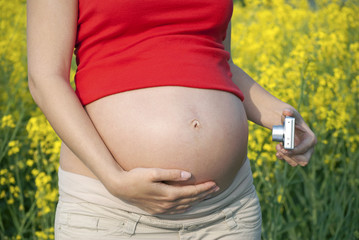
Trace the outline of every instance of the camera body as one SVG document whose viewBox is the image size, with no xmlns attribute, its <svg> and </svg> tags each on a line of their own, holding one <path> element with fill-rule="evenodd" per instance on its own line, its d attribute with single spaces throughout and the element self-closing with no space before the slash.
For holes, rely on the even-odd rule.
<svg viewBox="0 0 359 240">
<path fill-rule="evenodd" d="M 295 118 L 286 116 L 283 125 L 277 125 L 273 126 L 272 133 L 272 140 L 274 141 L 283 142 L 284 149 L 294 149 L 294 145 L 295 127 Z"/>
</svg>

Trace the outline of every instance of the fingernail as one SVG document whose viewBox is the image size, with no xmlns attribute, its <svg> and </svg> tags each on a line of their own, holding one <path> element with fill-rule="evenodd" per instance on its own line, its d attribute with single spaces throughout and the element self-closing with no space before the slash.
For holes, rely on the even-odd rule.
<svg viewBox="0 0 359 240">
<path fill-rule="evenodd" d="M 285 108 L 284 111 L 289 111 L 287 112 L 293 113 L 293 110 L 288 108 Z"/>
<path fill-rule="evenodd" d="M 216 192 L 220 190 L 220 189 L 217 185 L 214 189 L 214 192 Z"/>
<path fill-rule="evenodd" d="M 191 173 L 184 171 L 182 171 L 181 174 L 181 178 L 185 179 L 189 179 L 191 177 Z"/>
</svg>

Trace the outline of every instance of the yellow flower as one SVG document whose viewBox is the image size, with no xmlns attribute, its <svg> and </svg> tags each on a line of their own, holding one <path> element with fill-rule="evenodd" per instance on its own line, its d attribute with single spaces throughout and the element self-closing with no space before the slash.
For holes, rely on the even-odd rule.
<svg viewBox="0 0 359 240">
<path fill-rule="evenodd" d="M 12 115 L 6 115 L 2 117 L 1 122 L 1 128 L 9 127 L 11 128 L 15 128 L 15 125 L 13 121 Z"/>
<path fill-rule="evenodd" d="M 43 240 L 48 239 L 47 236 L 47 234 L 43 232 L 39 231 L 36 231 L 35 234 L 37 238 Z"/>
<path fill-rule="evenodd" d="M 259 159 L 258 159 L 256 163 L 257 163 L 258 166 L 262 166 L 263 162 L 261 158 Z"/>
<path fill-rule="evenodd" d="M 32 169 L 31 173 L 32 173 L 33 176 L 37 176 L 39 172 L 37 169 Z"/>
<path fill-rule="evenodd" d="M 26 165 L 29 167 L 32 167 L 34 163 L 35 162 L 31 159 L 29 159 L 26 161 Z"/>
<path fill-rule="evenodd" d="M 4 177 L 1 177 L 0 180 L 0 185 L 6 185 L 7 181 L 8 180 Z"/>
<path fill-rule="evenodd" d="M 58 190 L 57 188 L 53 188 L 50 183 L 52 179 L 50 175 L 48 175 L 44 172 L 41 172 L 36 176 L 35 183 L 37 187 L 37 190 L 35 194 L 36 202 L 36 204 L 39 209 L 38 216 L 46 215 L 52 211 L 58 198 Z"/>
<path fill-rule="evenodd" d="M 12 184 L 16 183 L 15 182 L 15 178 L 12 176 L 10 177 L 9 178 L 9 182 Z"/>
<path fill-rule="evenodd" d="M 6 193 L 3 189 L 0 194 L 0 199 L 1 199 L 6 197 Z"/>
<path fill-rule="evenodd" d="M 16 198 L 18 198 L 20 191 L 19 187 L 17 186 L 12 186 L 12 185 L 9 187 L 10 191 L 10 192 L 12 195 L 13 196 Z"/>
<path fill-rule="evenodd" d="M 8 205 L 12 205 L 14 202 L 14 200 L 11 196 L 11 198 L 7 200 L 7 203 Z"/>
<path fill-rule="evenodd" d="M 14 141 L 10 141 L 8 144 L 8 145 L 10 148 L 8 151 L 8 155 L 10 156 L 15 154 L 19 152 L 20 150 L 20 144 L 18 140 L 12 140 Z"/>
</svg>

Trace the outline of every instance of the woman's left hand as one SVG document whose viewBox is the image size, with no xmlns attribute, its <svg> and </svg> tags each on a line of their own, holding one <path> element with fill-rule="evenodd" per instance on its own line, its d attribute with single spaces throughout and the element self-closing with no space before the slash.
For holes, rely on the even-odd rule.
<svg viewBox="0 0 359 240">
<path fill-rule="evenodd" d="M 276 147 L 277 152 L 276 154 L 277 158 L 284 160 L 289 163 L 293 167 L 298 165 L 305 166 L 307 165 L 313 153 L 315 144 L 317 143 L 316 137 L 312 130 L 308 127 L 299 113 L 295 110 L 289 109 L 284 109 L 282 115 L 282 123 L 284 120 L 285 116 L 290 116 L 295 118 L 295 148 L 291 150 L 284 149 L 283 144 L 279 143 Z"/>
</svg>

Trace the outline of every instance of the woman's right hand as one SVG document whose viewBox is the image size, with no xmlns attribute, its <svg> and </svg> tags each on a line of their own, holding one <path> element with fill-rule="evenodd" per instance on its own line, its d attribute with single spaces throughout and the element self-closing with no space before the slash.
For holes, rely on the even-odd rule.
<svg viewBox="0 0 359 240">
<path fill-rule="evenodd" d="M 174 182 L 182 182 L 191 178 L 191 174 L 185 171 L 173 169 L 147 168 L 136 168 L 129 171 L 121 171 L 121 177 L 113 178 L 107 188 L 113 195 L 131 204 L 136 206 L 153 215 L 164 214 L 173 214 L 185 212 L 187 210 L 196 203 L 208 197 L 219 190 L 219 189 L 213 181 L 210 181 L 194 185 L 172 185 L 165 183 L 169 181 Z"/>
</svg>

